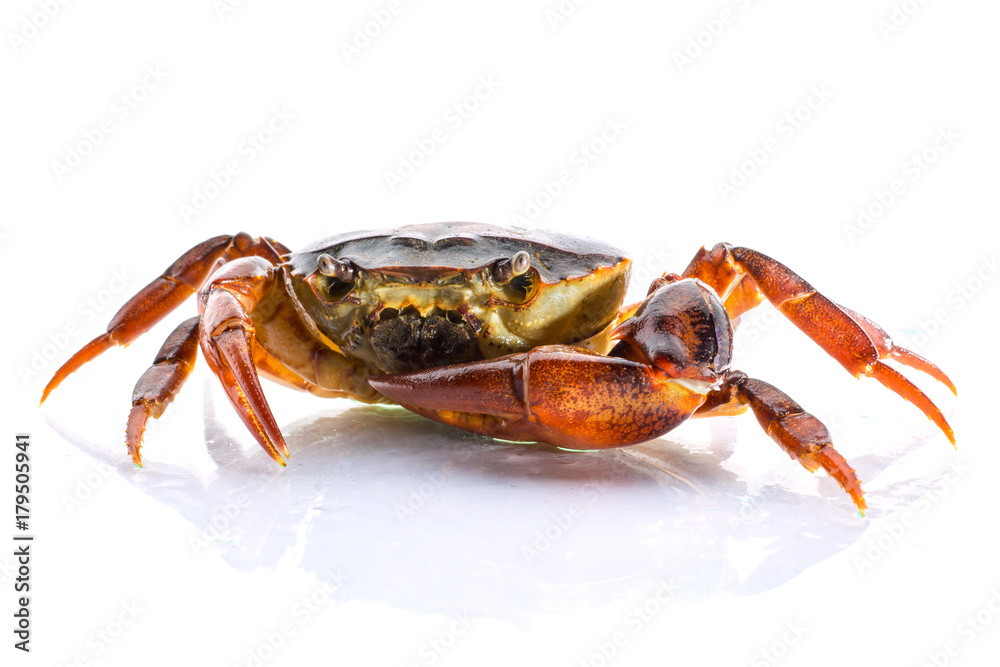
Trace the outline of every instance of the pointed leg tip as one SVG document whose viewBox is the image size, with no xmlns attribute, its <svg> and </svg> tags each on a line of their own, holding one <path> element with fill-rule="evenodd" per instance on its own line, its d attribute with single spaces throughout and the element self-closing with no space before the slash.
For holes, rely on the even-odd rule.
<svg viewBox="0 0 1000 667">
<path fill-rule="evenodd" d="M 272 447 L 271 449 L 265 448 L 265 450 L 277 464 L 283 467 L 287 466 L 286 460 L 277 449 Z"/>
<path fill-rule="evenodd" d="M 61 368 L 49 381 L 43 390 L 39 403 L 39 407 L 46 401 L 49 396 L 61 383 L 65 377 L 61 372 Z"/>
<path fill-rule="evenodd" d="M 61 383 L 64 378 L 57 372 L 50 380 L 43 390 L 39 402 L 39 408 L 43 405 L 50 395 Z"/>
<path fill-rule="evenodd" d="M 44 389 L 39 405 L 45 402 L 50 393 L 58 387 L 64 379 L 76 371 L 82 366 L 114 345 L 111 333 L 109 332 L 100 335 L 88 343 L 78 351 L 57 370 Z"/>
<path fill-rule="evenodd" d="M 856 495 L 850 494 L 854 503 L 858 509 L 858 513 L 860 517 L 864 517 L 865 511 L 867 509 L 867 505 L 863 493 L 859 493 Z"/>
<path fill-rule="evenodd" d="M 957 450 L 957 445 L 954 432 L 949 423 L 942 416 L 940 422 L 932 417 L 931 421 L 940 428 L 954 449 Z"/>
<path fill-rule="evenodd" d="M 150 413 L 149 408 L 143 403 L 138 403 L 132 407 L 128 419 L 126 431 L 126 442 L 129 454 L 136 468 L 142 468 L 141 456 L 140 452 L 142 444 L 142 440 Z"/>
<path fill-rule="evenodd" d="M 262 434 L 262 437 L 259 442 L 266 453 L 277 463 L 284 468 L 287 464 L 285 459 L 290 457 L 290 456 L 283 440 L 280 440 L 277 447 L 271 440 L 266 437 L 266 434 Z"/>
</svg>

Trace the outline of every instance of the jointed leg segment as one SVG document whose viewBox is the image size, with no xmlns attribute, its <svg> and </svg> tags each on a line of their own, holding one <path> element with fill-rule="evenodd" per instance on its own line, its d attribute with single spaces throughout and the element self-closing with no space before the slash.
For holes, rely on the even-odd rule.
<svg viewBox="0 0 1000 667">
<path fill-rule="evenodd" d="M 811 472 L 823 468 L 849 495 L 862 513 L 866 508 L 862 488 L 854 470 L 834 448 L 828 430 L 817 418 L 807 412 L 787 395 L 768 383 L 747 377 L 743 372 L 734 371 L 728 373 L 721 388 L 708 397 L 707 404 L 724 404 L 741 403 L 751 408 L 764 431 L 792 457 Z"/>
<path fill-rule="evenodd" d="M 197 357 L 199 324 L 200 318 L 196 316 L 181 323 L 169 336 L 155 358 L 152 366 L 145 371 L 136 384 L 132 396 L 133 407 L 129 415 L 126 437 L 129 453 L 135 465 L 141 467 L 140 447 L 149 417 L 159 418 L 181 388 L 193 369 Z"/>
<path fill-rule="evenodd" d="M 222 379 L 231 399 L 241 401 L 257 411 L 243 418 L 256 420 L 258 439 L 265 436 L 287 454 L 283 441 L 260 391 L 249 352 L 252 347 L 252 325 L 247 329 L 254 286 L 259 287 L 265 272 L 269 281 L 271 268 L 288 249 L 274 240 L 262 237 L 256 239 L 243 232 L 233 236 L 218 236 L 191 248 L 126 303 L 111 320 L 106 331 L 73 355 L 55 374 L 43 391 L 41 402 L 68 376 L 83 365 L 114 345 L 127 345 L 147 331 L 199 289 L 217 268 L 240 258 L 248 258 L 254 268 L 248 275 L 226 268 L 215 281 L 231 299 L 212 298 L 210 290 L 202 305 L 207 319 L 197 317 L 189 319 L 176 328 L 163 345 L 153 363 L 136 384 L 126 434 L 129 451 L 135 465 L 141 465 L 140 446 L 148 418 L 158 418 L 177 393 L 192 370 L 199 342 L 220 340 L 217 346 L 225 362 L 213 353 L 208 362 Z M 220 335 L 230 328 L 230 320 L 238 321 L 240 330 L 234 335 Z M 264 448 L 279 459 L 276 448 L 272 445 Z M 238 380 L 233 379 L 234 372 L 240 376 Z"/>
<path fill-rule="evenodd" d="M 159 276 L 132 297 L 113 317 L 105 333 L 94 339 L 75 354 L 56 372 L 43 391 L 41 402 L 67 377 L 89 361 L 115 345 L 126 346 L 156 324 L 198 290 L 211 273 L 223 262 L 239 257 L 257 255 L 276 261 L 280 254 L 289 252 L 284 246 L 268 238 L 255 239 L 242 232 L 234 236 L 224 235 L 207 240 L 188 250 Z"/>
<path fill-rule="evenodd" d="M 782 264 L 754 250 L 719 243 L 710 250 L 702 249 L 689 264 L 682 277 L 698 278 L 711 286 L 722 298 L 731 317 L 736 317 L 767 299 L 784 315 L 854 376 L 870 376 L 915 405 L 943 431 L 954 445 L 954 433 L 941 412 L 923 392 L 902 375 L 882 362 L 882 358 L 892 358 L 903 364 L 925 371 L 954 390 L 954 385 L 943 371 L 927 360 L 908 350 L 894 346 L 884 330 L 867 318 L 840 306 L 818 292 L 806 281 Z"/>
</svg>

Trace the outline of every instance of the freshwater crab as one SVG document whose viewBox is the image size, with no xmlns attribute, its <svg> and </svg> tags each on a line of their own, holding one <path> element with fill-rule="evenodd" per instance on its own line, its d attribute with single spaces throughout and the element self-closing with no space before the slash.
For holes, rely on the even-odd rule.
<svg viewBox="0 0 1000 667">
<path fill-rule="evenodd" d="M 160 417 L 191 372 L 199 346 L 240 417 L 260 444 L 282 466 L 289 452 L 263 393 L 258 375 L 322 397 L 350 397 L 365 402 L 393 402 L 447 425 L 508 440 L 537 441 L 576 450 L 626 446 L 659 437 L 688 418 L 738 414 L 750 408 L 768 435 L 810 472 L 821 467 L 842 486 L 861 512 L 867 506 L 855 471 L 834 448 L 824 425 L 777 388 L 730 368 L 734 319 L 767 300 L 854 376 L 869 375 L 914 404 L 954 442 L 953 432 L 939 409 L 914 384 L 881 360 L 888 358 L 926 372 L 955 391 L 954 385 L 938 367 L 911 351 L 895 346 L 885 331 L 869 319 L 826 298 L 782 264 L 754 250 L 722 244 L 699 250 L 682 274 L 667 273 L 653 281 L 644 302 L 623 307 L 631 261 L 619 250 L 601 242 L 552 232 L 519 230 L 469 223 L 439 223 L 334 236 L 294 253 L 272 239 L 241 234 L 211 238 L 189 250 L 120 309 L 106 330 L 69 359 L 45 387 L 41 401 L 71 373 L 113 345 L 127 345 L 197 291 L 199 314 L 176 327 L 135 387 L 125 436 L 134 465 L 141 466 L 140 447 L 148 419 Z"/>
</svg>

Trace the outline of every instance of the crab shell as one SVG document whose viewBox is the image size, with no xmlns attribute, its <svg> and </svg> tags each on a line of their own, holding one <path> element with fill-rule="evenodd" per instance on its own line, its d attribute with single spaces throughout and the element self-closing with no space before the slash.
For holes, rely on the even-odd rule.
<svg viewBox="0 0 1000 667">
<path fill-rule="evenodd" d="M 329 347 L 377 372 L 392 373 L 498 357 L 549 344 L 574 344 L 601 349 L 626 294 L 631 262 L 620 249 L 598 241 L 546 231 L 522 230 L 458 222 L 404 226 L 396 229 L 344 234 L 325 239 L 285 258 L 285 283 L 306 326 Z M 350 273 L 347 280 L 325 275 L 317 268 L 323 255 L 333 258 Z M 523 250 L 531 263 L 520 275 L 510 275 L 510 259 Z"/>
</svg>

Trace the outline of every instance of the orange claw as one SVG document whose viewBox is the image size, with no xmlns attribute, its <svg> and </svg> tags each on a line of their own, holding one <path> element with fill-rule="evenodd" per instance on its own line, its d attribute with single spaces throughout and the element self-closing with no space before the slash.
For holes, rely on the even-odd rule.
<svg viewBox="0 0 1000 667">
<path fill-rule="evenodd" d="M 233 261 L 217 273 L 200 295 L 204 304 L 200 330 L 200 344 L 210 368 L 219 378 L 228 397 L 242 420 L 263 448 L 275 461 L 284 466 L 289 453 L 263 392 L 253 360 L 254 326 L 249 314 L 274 282 L 273 265 L 261 257 L 248 257 Z"/>
<path fill-rule="evenodd" d="M 405 373 L 369 377 L 370 385 L 405 407 L 443 423 L 493 437 L 526 441 L 539 441 L 572 449 L 597 449 L 627 445 L 655 438 L 677 426 L 702 404 L 708 383 L 672 379 L 660 370 L 637 362 L 601 355 L 570 346 L 542 346 L 527 352 L 494 359 Z"/>
<path fill-rule="evenodd" d="M 218 374 L 225 390 L 241 418 L 262 446 L 277 463 L 285 465 L 282 455 L 287 459 L 289 452 L 264 395 L 250 352 L 252 342 L 250 333 L 240 329 L 230 329 L 212 337 L 212 341 L 226 364 L 228 372 Z"/>
</svg>

